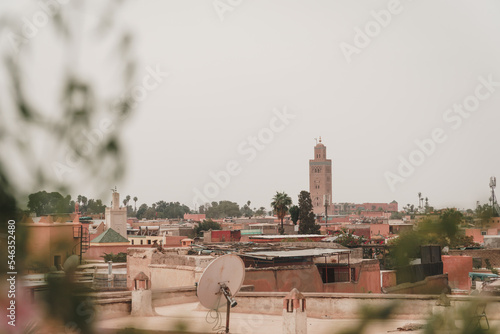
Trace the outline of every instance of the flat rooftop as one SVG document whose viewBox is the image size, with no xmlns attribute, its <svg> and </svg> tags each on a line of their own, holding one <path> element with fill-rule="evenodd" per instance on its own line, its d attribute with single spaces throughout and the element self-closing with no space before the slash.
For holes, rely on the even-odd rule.
<svg viewBox="0 0 500 334">
<path fill-rule="evenodd" d="M 146 317 L 135 317 L 129 316 L 99 321 L 96 325 L 97 332 L 107 334 L 115 333 L 117 329 L 122 329 L 128 327 L 147 331 L 151 333 L 163 333 L 181 328 L 185 329 L 185 333 L 214 333 L 213 324 L 209 324 L 206 320 L 210 318 L 208 311 L 200 307 L 197 303 L 190 303 L 166 306 L 154 308 L 158 316 Z M 231 312 L 230 323 L 230 333 L 260 334 L 265 333 L 282 333 L 282 316 L 274 315 L 239 313 L 235 312 L 237 307 Z M 357 320 L 350 319 L 314 318 L 307 318 L 307 334 L 333 334 L 355 328 L 358 324 Z M 412 323 L 424 324 L 424 321 L 416 320 L 400 320 L 372 321 L 365 329 L 364 333 L 377 333 L 398 332 L 397 328 Z M 221 324 L 225 325 L 225 312 L 220 312 Z M 411 333 L 419 334 L 424 333 L 424 329 L 411 331 Z M 490 325 L 498 325 L 500 321 L 490 321 Z"/>
<path fill-rule="evenodd" d="M 352 251 L 349 249 L 330 249 L 317 248 L 313 249 L 292 250 L 276 251 L 271 251 L 249 252 L 239 255 L 247 256 L 264 259 L 285 258 L 290 257 L 313 257 L 326 256 L 336 254 L 350 254 Z"/>
<path fill-rule="evenodd" d="M 270 240 L 279 239 L 279 240 L 284 239 L 288 239 L 307 238 L 312 238 L 312 237 L 316 238 L 321 237 L 325 237 L 325 235 L 311 234 L 297 234 L 295 235 L 260 235 L 252 238 L 268 239 Z"/>
</svg>

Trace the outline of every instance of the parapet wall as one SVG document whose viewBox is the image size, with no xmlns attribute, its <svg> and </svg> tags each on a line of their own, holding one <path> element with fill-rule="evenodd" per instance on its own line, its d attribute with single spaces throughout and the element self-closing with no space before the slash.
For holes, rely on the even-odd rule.
<svg viewBox="0 0 500 334">
<path fill-rule="evenodd" d="M 456 256 L 469 256 L 473 258 L 480 258 L 482 261 L 482 268 L 486 268 L 486 259 L 490 259 L 489 260 L 492 266 L 496 268 L 500 268 L 500 249 L 467 249 L 463 250 L 449 250 L 448 254 Z"/>
<path fill-rule="evenodd" d="M 395 286 L 384 288 L 384 292 L 388 294 L 419 294 L 423 295 L 428 294 L 438 295 L 442 293 L 446 294 L 450 293 L 450 288 L 448 284 L 448 277 L 447 273 L 442 275 L 427 276 L 424 280 L 412 283 L 403 283 Z"/>
<path fill-rule="evenodd" d="M 439 296 L 433 295 L 410 295 L 394 294 L 390 295 L 380 294 L 351 294 L 329 293 L 303 293 L 306 299 L 307 317 L 341 319 L 359 319 L 361 306 L 377 308 L 383 307 L 393 304 L 397 305 L 393 311 L 392 318 L 397 319 L 426 319 L 431 315 L 443 312 L 446 307 L 438 305 Z M 281 315 L 283 311 L 283 300 L 287 293 L 281 292 L 240 292 L 235 296 L 239 305 L 230 311 L 234 312 L 256 314 L 262 314 Z M 486 308 L 487 319 L 500 319 L 500 297 L 486 297 L 482 300 L 489 302 Z M 447 296 L 456 315 L 460 317 L 460 310 L 467 306 L 470 301 L 478 300 L 471 296 Z"/>
<path fill-rule="evenodd" d="M 187 251 L 185 248 L 176 248 L 166 249 L 162 252 L 156 249 L 129 248 L 127 252 L 127 289 L 133 290 L 134 279 L 141 271 L 145 273 L 151 281 L 151 289 L 155 290 L 173 287 L 194 285 L 199 279 L 203 271 L 214 258 L 213 256 L 194 256 L 186 255 Z"/>
</svg>

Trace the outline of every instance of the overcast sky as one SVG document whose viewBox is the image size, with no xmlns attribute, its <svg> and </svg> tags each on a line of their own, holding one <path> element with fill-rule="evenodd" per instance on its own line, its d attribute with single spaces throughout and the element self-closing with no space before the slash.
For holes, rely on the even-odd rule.
<svg viewBox="0 0 500 334">
<path fill-rule="evenodd" d="M 500 176 L 500 155 L 498 149 L 500 110 L 500 4 L 496 1 L 323 1 L 299 0 L 207 1 L 143 1 L 127 2 L 119 14 L 119 22 L 133 31 L 136 40 L 135 51 L 138 61 L 138 86 L 153 71 L 168 72 L 168 76 L 147 79 L 151 88 L 121 133 L 126 151 L 127 176 L 117 186 L 120 193 L 139 197 L 139 203 L 151 203 L 159 200 L 178 201 L 194 208 L 194 201 L 232 200 L 242 204 L 250 199 L 254 207 L 269 206 L 275 191 L 286 191 L 296 204 L 300 190 L 309 190 L 308 161 L 313 158 L 315 139 L 321 136 L 332 164 L 333 202 L 399 202 L 400 208 L 409 203 L 417 205 L 419 191 L 436 207 L 474 208 L 476 201 L 486 202 L 489 197 L 489 176 Z M 41 44 L 40 61 L 33 64 L 33 71 L 44 80 L 37 83 L 42 86 L 49 85 L 58 64 L 46 65 L 58 55 L 52 55 L 50 40 L 42 30 L 32 42 Z M 0 10 L 22 21 L 40 9 L 38 4 L 20 5 L 18 1 L 1 1 Z M 72 191 L 73 196 L 83 194 L 92 197 L 115 184 L 102 184 L 103 189 L 88 189 L 87 182 L 80 182 Z M 40 104 L 46 104 L 44 88 L 33 91 Z M 99 79 L 98 66 L 90 61 L 84 66 Z M 89 12 L 78 18 L 83 21 L 93 20 Z M 219 177 L 219 185 L 212 178 L 216 173 Z"/>
</svg>

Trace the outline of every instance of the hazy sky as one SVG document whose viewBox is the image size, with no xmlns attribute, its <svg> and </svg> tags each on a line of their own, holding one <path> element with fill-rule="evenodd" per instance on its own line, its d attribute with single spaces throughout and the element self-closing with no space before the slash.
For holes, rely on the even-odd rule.
<svg viewBox="0 0 500 334">
<path fill-rule="evenodd" d="M 199 1 L 128 1 L 119 14 L 119 21 L 135 33 L 139 85 L 151 71 L 169 72 L 167 77 L 145 79 L 151 88 L 121 133 L 127 153 L 127 176 L 117 186 L 120 193 L 139 197 L 139 203 L 161 200 L 179 201 L 193 208 L 196 189 L 208 200 L 252 201 L 252 206 L 268 208 L 275 191 L 286 191 L 296 204 L 300 190 L 309 190 L 308 160 L 313 158 L 314 138 L 321 136 L 333 165 L 333 202 L 399 202 L 401 207 L 408 203 L 417 204 L 419 191 L 435 206 L 474 207 L 476 201 L 486 202 L 489 197 L 489 176 L 500 176 L 500 156 L 498 149 L 500 110 L 500 4 L 496 1 L 315 1 L 308 0 Z M 32 43 L 41 43 L 40 61 L 33 64 L 33 71 L 43 78 L 39 85 L 49 85 L 58 64 L 46 66 L 58 56 L 52 55 L 50 41 L 42 30 Z M 26 6 L 12 0 L 0 4 L 0 11 L 14 13 L 20 24 L 37 9 L 38 4 Z M 82 181 L 71 195 L 86 194 L 91 197 L 115 184 L 102 184 L 103 189 L 89 189 Z M 84 66 L 97 78 L 101 78 L 98 69 L 90 60 Z M 33 91 L 42 105 L 46 95 L 42 87 Z M 47 151 L 48 161 L 63 159 Z M 93 19 L 89 12 L 79 18 L 83 22 Z M 219 178 L 219 185 L 212 178 L 216 173 Z"/>
</svg>

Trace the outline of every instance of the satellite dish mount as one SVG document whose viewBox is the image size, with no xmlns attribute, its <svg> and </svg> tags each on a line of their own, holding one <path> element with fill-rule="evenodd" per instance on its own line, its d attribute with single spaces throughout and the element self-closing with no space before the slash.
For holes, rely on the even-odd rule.
<svg viewBox="0 0 500 334">
<path fill-rule="evenodd" d="M 244 264 L 239 256 L 233 254 L 229 254 L 220 257 L 209 264 L 203 273 L 197 286 L 197 295 L 201 304 L 205 307 L 211 310 L 217 310 L 223 303 L 222 295 L 225 298 L 227 307 L 225 333 L 229 333 L 230 313 L 231 308 L 236 306 L 237 303 L 233 296 L 238 292 L 244 280 L 245 270 Z M 215 328 L 219 322 L 220 317 L 217 317 L 217 322 Z"/>
</svg>

